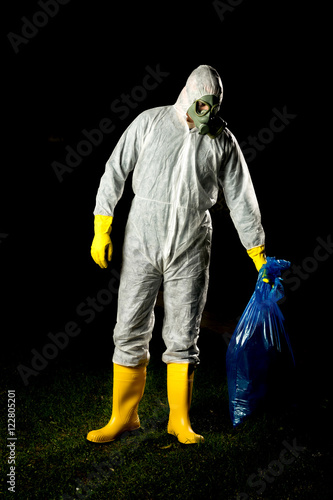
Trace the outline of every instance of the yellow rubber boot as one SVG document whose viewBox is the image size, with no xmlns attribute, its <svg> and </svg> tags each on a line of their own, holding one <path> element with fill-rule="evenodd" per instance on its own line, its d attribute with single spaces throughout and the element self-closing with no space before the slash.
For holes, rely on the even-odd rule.
<svg viewBox="0 0 333 500">
<path fill-rule="evenodd" d="M 98 443 L 104 443 L 112 441 L 121 434 L 126 431 L 132 431 L 140 427 L 140 423 L 137 411 L 139 403 L 143 395 L 146 381 L 146 366 L 132 367 L 127 367 L 114 364 L 113 397 L 113 403 L 111 419 L 106 426 L 98 430 L 93 430 L 88 433 L 87 440 Z"/>
<path fill-rule="evenodd" d="M 191 403 L 194 373 L 193 365 L 187 364 L 179 364 L 171 363 L 167 365 L 167 388 L 170 411 L 169 420 L 167 429 L 168 433 L 177 437 L 179 442 L 186 444 L 191 444 L 203 442 L 204 438 L 200 435 L 196 434 L 192 429 L 189 417 L 189 411 Z"/>
</svg>

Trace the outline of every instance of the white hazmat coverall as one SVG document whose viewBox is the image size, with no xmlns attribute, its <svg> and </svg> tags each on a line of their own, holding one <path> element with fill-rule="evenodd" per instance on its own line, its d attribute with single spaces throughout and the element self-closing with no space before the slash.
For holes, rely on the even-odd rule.
<svg viewBox="0 0 333 500">
<path fill-rule="evenodd" d="M 154 324 L 154 307 L 158 291 L 163 281 L 165 315 L 162 334 L 166 347 L 162 360 L 166 363 L 185 363 L 196 364 L 200 361 L 197 343 L 201 318 L 207 295 L 212 227 L 209 210 L 217 201 L 219 188 L 223 189 L 226 202 L 242 243 L 247 250 L 264 244 L 264 235 L 259 208 L 247 165 L 236 139 L 227 128 L 215 139 L 199 134 L 197 128 L 189 129 L 186 119 L 186 112 L 194 101 L 205 95 L 215 94 L 221 103 L 223 90 L 221 80 L 217 72 L 209 66 L 203 65 L 193 71 L 174 105 L 153 108 L 141 113 L 124 132 L 107 163 L 99 186 L 94 214 L 113 216 L 116 205 L 122 194 L 127 176 L 132 170 L 134 195 L 126 227 L 118 304 L 117 322 L 114 331 L 115 348 L 113 362 L 122 366 L 133 367 L 149 363 L 149 344 Z"/>
</svg>

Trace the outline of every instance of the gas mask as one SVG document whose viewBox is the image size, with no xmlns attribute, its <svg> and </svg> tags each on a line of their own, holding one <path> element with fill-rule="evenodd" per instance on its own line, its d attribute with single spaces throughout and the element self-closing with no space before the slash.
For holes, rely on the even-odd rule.
<svg viewBox="0 0 333 500">
<path fill-rule="evenodd" d="M 218 136 L 222 132 L 226 125 L 226 124 L 221 118 L 216 116 L 219 109 L 219 99 L 214 95 L 205 95 L 195 101 L 189 108 L 187 112 L 198 130 L 199 134 L 204 135 L 208 134 L 208 136 L 212 139 Z"/>
</svg>

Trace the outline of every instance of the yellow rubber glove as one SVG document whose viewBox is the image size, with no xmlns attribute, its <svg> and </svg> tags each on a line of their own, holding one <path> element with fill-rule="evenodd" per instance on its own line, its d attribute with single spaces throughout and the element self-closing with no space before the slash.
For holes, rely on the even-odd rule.
<svg viewBox="0 0 333 500">
<path fill-rule="evenodd" d="M 94 222 L 94 227 L 95 235 L 92 243 L 91 250 L 91 254 L 94 261 L 102 268 L 107 268 L 108 264 L 107 261 L 111 261 L 113 247 L 110 236 L 112 226 L 113 216 L 95 215 Z"/>
<path fill-rule="evenodd" d="M 266 246 L 262 245 L 247 250 L 248 255 L 251 257 L 255 265 L 258 272 L 259 272 L 261 268 L 267 261 L 266 260 L 265 247 Z M 270 281 L 266 278 L 262 279 L 267 283 Z"/>
</svg>

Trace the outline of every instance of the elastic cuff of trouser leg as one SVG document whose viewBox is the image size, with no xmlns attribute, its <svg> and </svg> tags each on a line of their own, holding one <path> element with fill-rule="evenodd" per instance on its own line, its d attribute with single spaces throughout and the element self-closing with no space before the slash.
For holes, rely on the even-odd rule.
<svg viewBox="0 0 333 500">
<path fill-rule="evenodd" d="M 122 366 L 128 368 L 138 368 L 144 366 L 142 367 L 147 367 L 149 363 L 150 359 L 150 358 L 146 360 L 141 361 L 135 364 L 132 363 L 128 364 L 122 361 L 117 361 L 115 357 L 114 356 L 112 360 L 113 364 L 117 364 L 118 366 Z"/>
<path fill-rule="evenodd" d="M 190 365 L 194 367 L 196 369 L 200 363 L 199 361 L 195 362 L 185 361 L 169 361 L 164 363 L 167 365 L 171 364 L 176 365 Z"/>
<path fill-rule="evenodd" d="M 190 357 L 186 360 L 186 359 L 173 358 L 169 355 L 165 356 L 163 354 L 162 359 L 162 360 L 166 365 L 171 364 L 180 364 L 178 365 L 190 364 L 196 367 L 200 364 L 200 360 L 199 360 L 197 355 Z"/>
<path fill-rule="evenodd" d="M 115 362 L 113 362 L 113 365 L 120 368 L 129 369 L 143 369 L 147 367 L 147 364 L 143 364 L 135 365 L 131 366 L 122 364 Z"/>
</svg>

